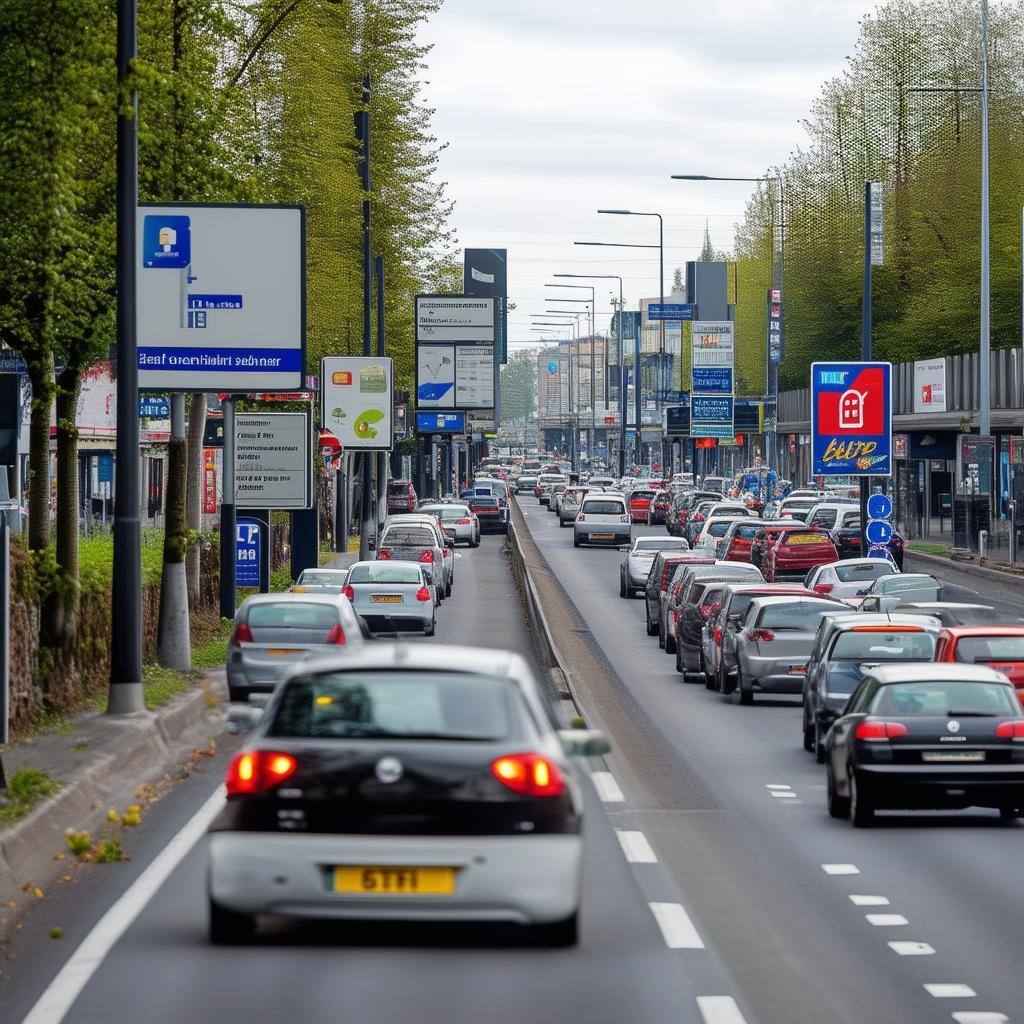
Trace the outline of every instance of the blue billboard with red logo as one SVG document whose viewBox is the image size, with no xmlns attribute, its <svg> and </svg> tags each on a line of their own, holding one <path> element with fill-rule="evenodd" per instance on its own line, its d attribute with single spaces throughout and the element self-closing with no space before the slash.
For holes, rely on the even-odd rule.
<svg viewBox="0 0 1024 1024">
<path fill-rule="evenodd" d="M 811 369 L 812 476 L 888 476 L 892 475 L 892 368 L 889 362 L 815 362 Z"/>
</svg>

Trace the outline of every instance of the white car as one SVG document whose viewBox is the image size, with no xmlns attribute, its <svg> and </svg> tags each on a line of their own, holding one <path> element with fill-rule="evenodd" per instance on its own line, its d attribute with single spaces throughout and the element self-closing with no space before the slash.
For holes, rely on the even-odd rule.
<svg viewBox="0 0 1024 1024">
<path fill-rule="evenodd" d="M 713 556 L 717 554 L 722 540 L 733 523 L 742 522 L 749 517 L 745 514 L 734 513 L 718 515 L 712 515 L 705 519 L 693 546 L 694 551 L 704 551 Z"/>
<path fill-rule="evenodd" d="M 584 497 L 579 513 L 574 523 L 574 547 L 579 547 L 583 544 L 598 544 L 617 547 L 631 542 L 631 517 L 626 499 L 623 495 L 611 492 L 601 492 L 597 494 L 589 493 Z"/>
<path fill-rule="evenodd" d="M 819 565 L 810 570 L 804 582 L 805 587 L 820 595 L 843 599 L 855 598 L 871 586 L 876 579 L 900 573 L 890 560 L 882 558 L 855 558 Z"/>
</svg>

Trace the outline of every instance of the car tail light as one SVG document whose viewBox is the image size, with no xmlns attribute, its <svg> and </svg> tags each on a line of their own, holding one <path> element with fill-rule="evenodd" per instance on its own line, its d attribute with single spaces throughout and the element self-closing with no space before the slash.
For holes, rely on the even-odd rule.
<svg viewBox="0 0 1024 1024">
<path fill-rule="evenodd" d="M 422 563 L 432 563 L 434 560 L 433 550 L 427 549 L 422 551 L 418 560 Z"/>
<path fill-rule="evenodd" d="M 746 638 L 753 642 L 770 642 L 775 639 L 775 635 L 773 631 L 766 629 L 748 629 L 746 632 Z"/>
<path fill-rule="evenodd" d="M 378 553 L 378 559 L 383 560 L 387 560 L 392 557 L 392 553 L 390 549 L 386 548 L 381 548 Z"/>
<path fill-rule="evenodd" d="M 885 741 L 895 738 L 909 735 L 909 730 L 905 725 L 899 722 L 885 721 L 863 721 L 857 725 L 854 735 L 855 739 L 872 742 Z"/>
<path fill-rule="evenodd" d="M 342 590 L 343 595 L 351 602 L 355 601 L 354 600 L 355 594 L 353 587 L 350 585 L 346 585 Z"/>
<path fill-rule="evenodd" d="M 253 636 L 251 631 L 247 624 L 241 623 L 235 627 L 230 640 L 231 646 L 238 646 L 244 642 L 253 643 Z"/>
<path fill-rule="evenodd" d="M 714 642 L 716 645 L 720 645 L 722 640 L 722 630 L 721 626 L 716 626 L 714 630 Z"/>
<path fill-rule="evenodd" d="M 456 520 L 456 525 L 471 525 L 471 520 L 467 518 L 465 519 L 460 519 Z"/>
<path fill-rule="evenodd" d="M 226 775 L 226 787 L 228 796 L 259 793 L 270 789 L 284 781 L 294 774 L 298 766 L 295 758 L 289 754 L 279 752 L 258 750 L 238 753 L 229 764 Z"/>
<path fill-rule="evenodd" d="M 700 613 L 703 619 L 706 621 L 717 607 L 717 606 L 711 603 L 705 603 L 700 605 Z"/>
<path fill-rule="evenodd" d="M 500 782 L 513 791 L 525 796 L 550 797 L 562 795 L 565 791 L 565 781 L 558 767 L 542 755 L 534 753 L 524 753 L 502 756 L 491 763 L 491 772 Z"/>
<path fill-rule="evenodd" d="M 421 586 L 416 593 L 416 599 L 419 601 L 428 601 L 432 600 L 429 588 L 425 586 Z"/>
<path fill-rule="evenodd" d="M 340 624 L 335 624 L 328 633 L 324 643 L 335 645 L 345 645 L 347 641 L 344 630 Z"/>
<path fill-rule="evenodd" d="M 1024 720 L 1001 722 L 996 727 L 995 734 L 997 738 L 1010 739 L 1016 742 L 1024 742 Z"/>
</svg>

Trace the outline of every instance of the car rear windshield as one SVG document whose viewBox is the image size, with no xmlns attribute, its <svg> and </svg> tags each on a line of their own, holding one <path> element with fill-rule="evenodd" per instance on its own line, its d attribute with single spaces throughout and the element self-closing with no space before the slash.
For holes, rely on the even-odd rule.
<svg viewBox="0 0 1024 1024">
<path fill-rule="evenodd" d="M 891 684 L 879 688 L 869 712 L 876 715 L 953 717 L 1018 715 L 1021 708 L 1010 685 L 980 681 L 923 681 Z"/>
<path fill-rule="evenodd" d="M 386 547 L 390 545 L 397 546 L 412 546 L 431 547 L 435 546 L 436 539 L 433 533 L 427 528 L 405 527 L 391 527 L 386 530 L 381 541 L 381 546 Z"/>
<path fill-rule="evenodd" d="M 773 604 L 762 609 L 757 626 L 779 630 L 803 630 L 811 632 L 815 631 L 823 615 L 830 614 L 845 610 L 843 605 L 832 602 L 802 600 L 779 604 Z"/>
<path fill-rule="evenodd" d="M 418 567 L 397 565 L 383 561 L 378 563 L 357 565 L 352 568 L 349 577 L 349 584 L 378 583 L 422 583 L 421 573 Z"/>
<path fill-rule="evenodd" d="M 435 515 L 439 515 L 442 520 L 447 521 L 468 517 L 469 513 L 468 507 L 455 505 L 447 506 L 421 506 L 421 511 Z"/>
<path fill-rule="evenodd" d="M 281 628 L 314 629 L 333 626 L 339 622 L 339 611 L 328 603 L 282 602 L 255 604 L 249 608 L 247 623 L 252 628 Z"/>
<path fill-rule="evenodd" d="M 655 551 L 683 547 L 682 539 L 671 537 L 648 537 L 638 539 L 635 546 L 635 550 Z"/>
<path fill-rule="evenodd" d="M 409 486 L 408 482 L 396 481 L 388 482 L 388 494 L 394 496 L 404 496 L 408 494 Z"/>
<path fill-rule="evenodd" d="M 306 571 L 301 572 L 297 585 L 308 586 L 332 586 L 343 587 L 346 581 L 347 571 Z"/>
<path fill-rule="evenodd" d="M 638 490 L 633 492 L 630 497 L 632 499 L 653 500 L 655 492 L 647 490 Z"/>
<path fill-rule="evenodd" d="M 399 673 L 382 671 L 378 672 L 325 673 L 295 678 L 287 685 L 267 734 L 271 736 L 323 738 L 364 737 L 482 741 L 498 741 L 510 735 L 512 716 L 510 685 L 506 680 L 473 674 L 409 671 Z"/>
<path fill-rule="evenodd" d="M 1024 661 L 1024 636 L 961 637 L 956 643 L 954 651 L 956 661 L 967 663 L 978 663 L 1008 661 Z"/>
<path fill-rule="evenodd" d="M 927 632 L 861 632 L 847 631 L 838 636 L 832 650 L 831 657 L 838 660 L 881 661 L 930 661 L 934 654 L 935 636 Z"/>
<path fill-rule="evenodd" d="M 880 559 L 873 559 L 871 562 L 857 563 L 850 565 L 838 565 L 834 567 L 836 574 L 841 582 L 857 582 L 863 580 L 872 580 L 889 575 L 893 575 L 893 568 L 887 561 Z"/>
<path fill-rule="evenodd" d="M 600 514 L 609 515 L 624 514 L 624 507 L 621 502 L 614 500 L 586 500 L 582 507 L 583 514 Z"/>
<path fill-rule="evenodd" d="M 713 522 L 707 529 L 707 534 L 717 538 L 722 537 L 727 533 L 729 528 L 733 524 L 728 520 L 724 520 L 719 522 Z"/>
<path fill-rule="evenodd" d="M 758 531 L 764 529 L 763 524 L 741 524 L 736 527 L 734 536 L 747 541 L 752 541 Z"/>
</svg>

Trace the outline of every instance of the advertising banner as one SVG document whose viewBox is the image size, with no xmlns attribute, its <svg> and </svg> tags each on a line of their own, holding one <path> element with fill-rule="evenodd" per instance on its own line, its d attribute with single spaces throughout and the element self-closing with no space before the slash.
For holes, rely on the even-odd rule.
<svg viewBox="0 0 1024 1024">
<path fill-rule="evenodd" d="M 235 504 L 238 509 L 303 509 L 312 507 L 312 490 L 310 418 L 307 412 L 283 412 L 279 413 L 235 413 Z"/>
<path fill-rule="evenodd" d="M 913 378 L 914 382 L 914 413 L 946 411 L 946 385 L 945 358 L 915 361 Z"/>
<path fill-rule="evenodd" d="M 783 355 L 782 328 L 782 294 L 780 289 L 769 289 L 767 293 L 766 305 L 767 343 L 769 358 L 772 363 L 777 364 L 781 362 Z"/>
<path fill-rule="evenodd" d="M 734 324 L 730 321 L 694 321 L 692 328 L 692 367 L 734 368 Z"/>
<path fill-rule="evenodd" d="M 732 438 L 734 434 L 734 400 L 732 396 L 721 396 L 711 397 L 694 395 L 691 399 L 690 418 L 690 436 L 697 438 Z"/>
<path fill-rule="evenodd" d="M 322 398 L 321 425 L 330 429 L 345 450 L 366 450 L 389 451 L 393 444 L 393 406 L 392 359 L 385 357 L 325 357 L 321 364 Z"/>
<path fill-rule="evenodd" d="M 303 386 L 305 343 L 305 215 L 302 207 L 181 204 L 143 205 L 137 211 L 136 231 L 140 264 L 137 275 L 139 387 L 144 390 L 230 392 L 297 391 Z"/>
<path fill-rule="evenodd" d="M 892 476 L 892 368 L 889 362 L 831 362 L 811 364 L 812 475 L 836 476 L 841 475 Z"/>
<path fill-rule="evenodd" d="M 259 587 L 261 524 L 255 519 L 241 518 L 236 521 L 236 587 Z"/>
<path fill-rule="evenodd" d="M 446 342 L 495 342 L 495 299 L 491 297 L 481 297 L 446 295 L 417 295 L 415 301 L 415 335 L 417 343 Z"/>
<path fill-rule="evenodd" d="M 464 250 L 464 291 L 468 296 L 481 297 L 495 297 L 498 315 L 496 341 L 500 363 L 506 363 L 508 358 L 507 349 L 507 249 L 487 249 L 469 248 Z"/>
<path fill-rule="evenodd" d="M 466 428 L 465 412 L 440 413 L 430 412 L 416 412 L 416 429 L 418 433 L 425 434 L 441 433 L 446 434 L 463 434 Z"/>
<path fill-rule="evenodd" d="M 697 395 L 722 394 L 733 394 L 733 367 L 694 367 L 692 371 L 692 393 Z"/>
<path fill-rule="evenodd" d="M 694 320 L 697 314 L 697 306 L 689 303 L 652 303 L 647 305 L 647 319 L 656 320 L 690 321 Z"/>
</svg>

